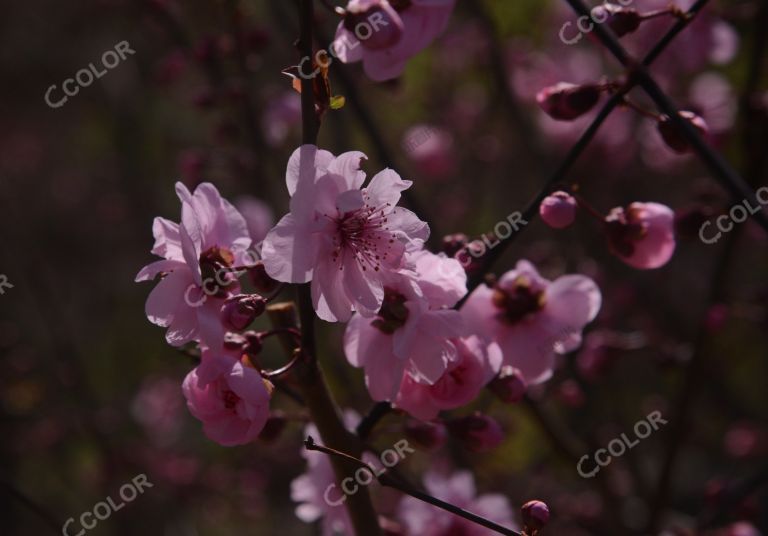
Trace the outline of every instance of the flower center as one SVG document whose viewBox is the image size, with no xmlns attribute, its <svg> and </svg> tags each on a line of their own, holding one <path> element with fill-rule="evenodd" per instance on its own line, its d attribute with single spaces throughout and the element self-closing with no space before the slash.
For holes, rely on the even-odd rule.
<svg viewBox="0 0 768 536">
<path fill-rule="evenodd" d="M 525 276 L 519 276 L 515 281 L 511 289 L 503 289 L 498 286 L 494 288 L 492 299 L 494 305 L 501 310 L 497 315 L 498 319 L 507 324 L 514 324 L 521 321 L 528 316 L 540 310 L 545 305 L 545 299 L 543 291 L 533 289 L 530 280 Z"/>
<path fill-rule="evenodd" d="M 199 261 L 203 280 L 212 280 L 217 283 L 215 296 L 220 297 L 224 297 L 227 295 L 226 288 L 238 279 L 228 270 L 233 266 L 235 258 L 233 254 L 229 249 L 222 247 L 215 246 L 201 253 Z"/>
<path fill-rule="evenodd" d="M 227 409 L 234 409 L 239 401 L 240 401 L 240 397 L 232 391 L 227 389 L 223 393 L 223 400 L 224 404 Z"/>
<path fill-rule="evenodd" d="M 622 256 L 628 257 L 632 256 L 635 250 L 635 243 L 644 238 L 647 233 L 647 225 L 640 220 L 635 213 L 631 210 L 626 211 L 622 208 L 615 208 L 606 218 L 606 229 L 608 241 L 611 248 L 617 253 Z"/>
<path fill-rule="evenodd" d="M 405 324 L 410 313 L 405 305 L 406 298 L 401 294 L 389 288 L 385 288 L 385 294 L 381 309 L 371 324 L 382 332 L 390 335 Z"/>
<path fill-rule="evenodd" d="M 343 260 L 346 253 L 351 254 L 363 271 L 372 270 L 378 272 L 382 263 L 394 260 L 390 251 L 397 236 L 389 231 L 388 209 L 390 204 L 380 207 L 374 207 L 366 202 L 363 207 L 354 211 L 342 213 L 340 217 L 334 219 L 336 230 L 333 237 L 333 249 L 331 256 L 334 263 L 339 262 L 339 270 L 343 270 L 344 265 Z M 364 199 L 368 201 L 368 196 L 364 193 Z"/>
</svg>

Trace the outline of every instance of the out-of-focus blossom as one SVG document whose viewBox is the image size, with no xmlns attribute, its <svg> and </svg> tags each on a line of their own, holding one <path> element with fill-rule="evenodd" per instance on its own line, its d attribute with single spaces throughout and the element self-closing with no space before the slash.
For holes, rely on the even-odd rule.
<svg viewBox="0 0 768 536">
<path fill-rule="evenodd" d="M 269 416 L 269 403 L 272 387 L 257 370 L 244 364 L 239 359 L 226 355 L 211 355 L 203 357 L 203 363 L 188 374 L 183 383 L 183 390 L 190 412 L 203 423 L 203 431 L 208 438 L 224 446 L 233 446 L 246 444 L 256 439 L 264 427 Z M 204 366 L 209 369 L 204 374 L 200 369 Z"/>
<path fill-rule="evenodd" d="M 504 274 L 493 288 L 482 284 L 473 292 L 461 310 L 468 328 L 474 333 L 483 334 L 498 343 L 502 351 L 505 364 L 519 369 L 527 383 L 533 384 L 545 381 L 552 375 L 556 353 L 562 354 L 576 349 L 581 344 L 581 331 L 598 313 L 602 300 L 600 290 L 590 278 L 582 275 L 566 275 L 552 281 L 542 278 L 531 263 L 521 259 L 514 269 Z"/>
<path fill-rule="evenodd" d="M 438 422 L 426 422 L 413 419 L 409 419 L 404 425 L 403 428 L 406 438 L 419 447 L 429 450 L 437 449 L 443 446 L 447 439 L 447 432 L 444 425 Z"/>
<path fill-rule="evenodd" d="M 499 446 L 504 440 L 504 432 L 501 426 L 494 418 L 479 412 L 476 412 L 470 415 L 450 420 L 446 422 L 447 429 L 453 437 L 459 440 L 464 447 L 471 452 L 478 453 L 489 451 Z"/>
<path fill-rule="evenodd" d="M 427 473 L 424 477 L 424 486 L 430 495 L 481 516 L 506 527 L 516 529 L 510 506 L 506 497 L 500 494 L 487 494 L 476 496 L 475 484 L 472 474 L 468 471 L 459 471 L 447 477 L 434 472 Z M 477 524 L 411 497 L 405 497 L 398 507 L 397 516 L 405 528 L 405 536 L 451 536 L 460 534 L 464 536 L 488 536 L 495 533 Z"/>
<path fill-rule="evenodd" d="M 241 196 L 236 199 L 234 204 L 246 221 L 250 236 L 254 244 L 259 244 L 266 236 L 268 232 L 274 225 L 274 214 L 271 208 L 263 201 L 257 198 L 250 196 Z"/>
<path fill-rule="evenodd" d="M 144 426 L 148 434 L 156 444 L 163 446 L 171 444 L 175 441 L 181 428 L 181 417 L 183 409 L 183 399 L 178 387 L 178 381 L 170 378 L 152 378 L 144 381 L 132 404 L 132 414 L 139 423 Z"/>
<path fill-rule="evenodd" d="M 428 125 L 417 125 L 408 129 L 403 139 L 402 145 L 407 154 L 414 160 L 421 175 L 431 178 L 439 179 L 448 175 L 457 167 L 453 147 L 453 139 L 450 133 L 443 129 Z"/>
<path fill-rule="evenodd" d="M 664 265 L 671 259 L 676 247 L 676 243 L 674 231 L 674 212 L 667 206 L 657 203 L 648 203 L 634 202 L 625 208 L 619 207 L 612 209 L 606 219 L 608 242 L 612 252 L 629 265 L 639 269 L 651 269 L 658 268 Z"/>
<path fill-rule="evenodd" d="M 264 111 L 262 121 L 262 125 L 267 143 L 273 146 L 278 146 L 286 140 L 292 128 L 297 127 L 301 122 L 301 104 L 299 95 L 294 91 L 290 91 L 284 93 L 269 100 L 269 105 Z"/>
<path fill-rule="evenodd" d="M 561 191 L 557 191 L 546 197 L 541 203 L 539 209 L 540 216 L 544 222 L 552 228 L 559 229 L 567 227 L 571 225 L 575 219 L 577 206 L 576 200 L 572 196 L 565 192 Z"/>
<path fill-rule="evenodd" d="M 458 358 L 458 352 L 453 340 L 464 335 L 462 317 L 457 311 L 449 310 L 466 292 L 466 275 L 457 260 L 422 251 L 414 254 L 410 269 L 391 277 L 387 284 L 382 306 L 372 319 L 358 314 L 354 315 L 347 326 L 344 337 L 344 347 L 347 360 L 354 366 L 364 368 L 368 390 L 373 400 L 393 400 L 406 372 L 414 381 L 430 385 L 435 384 Z"/>
<path fill-rule="evenodd" d="M 407 248 L 419 249 L 429 234 L 428 226 L 408 210 L 397 206 L 402 191 L 410 187 L 411 182 L 402 180 L 394 171 L 387 169 L 374 176 L 366 188 L 361 188 L 366 176 L 359 166 L 366 155 L 359 152 L 348 152 L 337 157 L 312 145 L 304 145 L 295 151 L 289 159 L 286 180 L 291 197 L 290 210 L 266 236 L 262 252 L 267 273 L 276 280 L 297 283 L 312 281 L 312 297 L 317 315 L 328 321 L 347 321 L 354 310 L 367 316 L 373 316 L 383 305 L 385 280 L 402 267 L 403 256 Z"/>
<path fill-rule="evenodd" d="M 441 410 L 455 409 L 471 402 L 500 369 L 502 360 L 501 351 L 494 342 L 489 345 L 475 335 L 464 339 L 451 340 L 457 351 L 457 360 L 451 363 L 441 377 L 432 385 L 417 382 L 408 374 L 404 375 L 395 403 L 396 406 L 405 410 L 413 416 L 423 420 L 429 420 L 435 418 Z"/>
<path fill-rule="evenodd" d="M 146 265 L 136 276 L 136 281 L 148 281 L 161 274 L 161 279 L 149 295 L 146 304 L 146 314 L 151 323 L 167 328 L 166 339 L 170 345 L 180 346 L 194 339 L 210 347 L 218 347 L 225 333 L 218 316 L 224 299 L 238 287 L 236 278 L 225 278 L 224 272 L 242 260 L 251 240 L 244 218 L 229 202 L 222 198 L 216 188 L 210 183 L 199 184 L 193 195 L 180 181 L 175 187 L 182 204 L 182 222 L 178 224 L 159 217 L 154 219 L 153 232 L 156 241 L 151 252 L 165 259 Z"/>
<path fill-rule="evenodd" d="M 294 479 L 291 483 L 291 499 L 299 504 L 295 511 L 297 517 L 307 523 L 313 523 L 322 517 L 322 536 L 334 536 L 338 534 L 351 535 L 355 533 L 345 505 L 346 499 L 343 491 L 336 486 L 336 478 L 328 454 L 302 449 L 301 454 L 307 461 L 307 472 Z M 345 426 L 352 431 L 359 421 L 359 415 L 348 409 L 344 414 Z M 319 433 L 314 424 L 308 424 L 304 430 L 304 437 L 320 438 Z"/>
<path fill-rule="evenodd" d="M 362 61 L 365 73 L 376 82 L 396 78 L 402 74 L 408 59 L 427 47 L 446 27 L 456 0 L 411 0 L 407 1 L 393 0 L 351 0 L 346 7 L 345 19 L 338 26 L 333 47 L 334 52 L 343 63 Z"/>
</svg>

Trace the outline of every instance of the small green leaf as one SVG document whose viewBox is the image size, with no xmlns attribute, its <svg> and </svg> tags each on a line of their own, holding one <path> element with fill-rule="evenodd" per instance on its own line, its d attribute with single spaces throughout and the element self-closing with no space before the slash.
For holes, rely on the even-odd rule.
<svg viewBox="0 0 768 536">
<path fill-rule="evenodd" d="M 345 97 L 341 95 L 335 95 L 337 96 L 332 96 L 330 100 L 330 108 L 334 110 L 337 110 L 342 108 L 345 104 Z"/>
</svg>

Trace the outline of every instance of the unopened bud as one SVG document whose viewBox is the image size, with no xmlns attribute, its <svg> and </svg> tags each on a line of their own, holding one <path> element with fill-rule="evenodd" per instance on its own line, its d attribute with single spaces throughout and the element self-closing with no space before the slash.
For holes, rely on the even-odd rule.
<svg viewBox="0 0 768 536">
<path fill-rule="evenodd" d="M 447 427 L 452 436 L 461 441 L 468 450 L 478 453 L 490 450 L 501 444 L 504 438 L 503 430 L 496 420 L 479 412 L 476 412 L 472 415 L 452 420 L 447 422 Z"/>
<path fill-rule="evenodd" d="M 498 376 L 492 380 L 488 386 L 491 391 L 502 401 L 508 403 L 517 403 L 523 399 L 527 389 L 527 384 L 520 371 L 513 367 L 506 365 L 502 367 Z"/>
<path fill-rule="evenodd" d="M 453 257 L 454 256 L 465 247 L 468 242 L 468 236 L 462 233 L 457 233 L 455 234 L 447 235 L 443 238 L 442 245 L 442 251 L 446 253 L 446 255 Z"/>
<path fill-rule="evenodd" d="M 639 27 L 643 20 L 643 18 L 636 9 L 621 6 L 614 4 L 606 3 L 595 8 L 594 13 L 595 20 L 605 20 L 604 24 L 608 25 L 618 38 L 635 31 Z"/>
<path fill-rule="evenodd" d="M 599 99 L 601 90 L 600 86 L 593 84 L 578 85 L 562 82 L 538 91 L 536 98 L 537 102 L 544 112 L 554 119 L 567 121 L 572 120 L 582 115 L 595 106 Z"/>
<path fill-rule="evenodd" d="M 221 309 L 221 318 L 222 322 L 226 328 L 232 331 L 240 331 L 246 328 L 256 318 L 264 312 L 266 306 L 265 301 L 261 296 L 255 295 L 238 295 L 231 298 L 227 299 Z"/>
<path fill-rule="evenodd" d="M 690 151 L 690 144 L 684 132 L 666 115 L 662 115 L 657 124 L 657 128 L 667 146 L 676 152 L 682 154 Z M 680 111 L 679 115 L 697 129 L 701 135 L 707 134 L 709 128 L 703 118 L 690 111 Z"/>
<path fill-rule="evenodd" d="M 574 197 L 567 193 L 562 191 L 557 191 L 546 197 L 540 204 L 539 211 L 542 220 L 549 226 L 556 229 L 566 228 L 572 224 L 576 215 L 577 203 Z"/>
<path fill-rule="evenodd" d="M 528 534 L 535 535 L 548 523 L 550 515 L 548 506 L 544 502 L 537 500 L 531 500 L 524 504 L 521 509 L 522 519 L 525 533 Z"/>
</svg>

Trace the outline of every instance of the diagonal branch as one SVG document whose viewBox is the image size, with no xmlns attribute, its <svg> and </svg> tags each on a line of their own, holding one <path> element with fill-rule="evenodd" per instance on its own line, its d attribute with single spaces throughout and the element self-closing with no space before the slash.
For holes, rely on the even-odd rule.
<svg viewBox="0 0 768 536">
<path fill-rule="evenodd" d="M 695 127 L 688 121 L 681 117 L 675 105 L 657 84 L 644 65 L 638 62 L 625 50 L 611 30 L 604 25 L 595 25 L 594 31 L 604 46 L 618 59 L 620 63 L 630 71 L 630 77 L 645 90 L 661 111 L 666 114 L 684 136 L 702 161 L 710 170 L 723 187 L 727 189 L 736 201 L 744 199 L 757 203 L 755 194 L 746 182 L 719 153 L 709 147 Z M 578 14 L 589 16 L 589 9 L 582 0 L 566 0 Z M 768 232 L 768 218 L 761 210 L 754 215 L 755 219 Z"/>
</svg>

